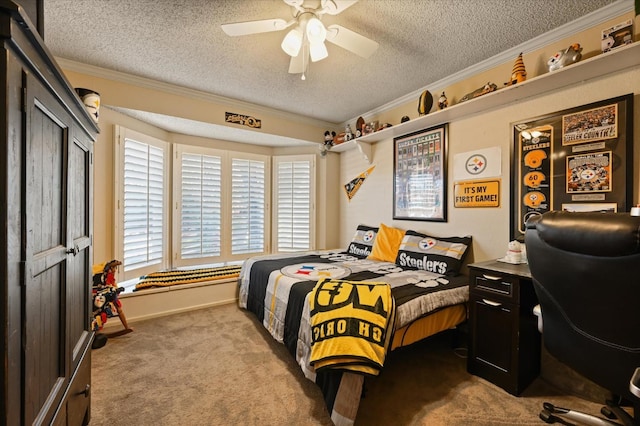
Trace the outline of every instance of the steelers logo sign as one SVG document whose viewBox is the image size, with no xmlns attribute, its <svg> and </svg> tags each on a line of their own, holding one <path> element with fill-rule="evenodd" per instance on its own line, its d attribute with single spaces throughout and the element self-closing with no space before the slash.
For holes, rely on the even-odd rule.
<svg viewBox="0 0 640 426">
<path fill-rule="evenodd" d="M 470 174 L 476 175 L 481 173 L 485 170 L 487 166 L 487 162 L 486 158 L 482 155 L 479 154 L 475 154 L 469 158 L 466 162 L 466 171 Z"/>
<path fill-rule="evenodd" d="M 423 238 L 418 244 L 419 249 L 423 251 L 426 251 L 430 249 L 434 246 L 436 245 L 436 240 L 435 240 L 431 238 Z"/>
<path fill-rule="evenodd" d="M 543 160 L 547 158 L 546 154 L 543 150 L 538 149 L 531 151 L 525 155 L 524 160 L 525 165 L 531 168 L 537 168 L 541 166 Z"/>
<path fill-rule="evenodd" d="M 336 264 L 318 263 L 299 263 L 301 264 L 290 265 L 281 269 L 281 273 L 286 276 L 302 280 L 317 281 L 324 278 L 335 279 L 339 279 L 347 276 L 352 272 L 349 268 Z"/>
<path fill-rule="evenodd" d="M 363 241 L 367 243 L 372 242 L 375 236 L 375 232 L 371 230 L 367 230 L 369 231 L 366 231 L 363 237 Z"/>
</svg>

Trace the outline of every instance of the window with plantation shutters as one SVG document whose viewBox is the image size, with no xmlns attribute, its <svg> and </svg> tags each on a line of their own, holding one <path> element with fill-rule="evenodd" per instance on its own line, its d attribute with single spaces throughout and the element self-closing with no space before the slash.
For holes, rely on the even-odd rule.
<svg viewBox="0 0 640 426">
<path fill-rule="evenodd" d="M 180 256 L 184 259 L 191 259 L 221 256 L 222 193 L 222 161 L 220 156 L 205 155 L 190 153 L 181 153 L 181 205 L 180 228 Z"/>
<path fill-rule="evenodd" d="M 306 251 L 314 249 L 314 225 L 315 221 L 314 204 L 314 193 L 315 157 L 311 155 L 302 155 L 298 156 L 284 156 L 274 157 L 274 214 L 273 227 L 274 247 L 277 252 L 285 252 Z"/>
<path fill-rule="evenodd" d="M 226 151 L 203 147 L 180 144 L 174 144 L 173 185 L 174 206 L 172 228 L 172 267 L 187 267 L 241 261 L 252 255 L 268 252 L 269 221 L 270 213 L 267 198 L 270 193 L 270 157 L 264 155 Z"/>
<path fill-rule="evenodd" d="M 116 127 L 119 150 L 117 154 L 121 161 L 118 165 L 120 176 L 118 177 L 119 189 L 117 193 L 119 214 L 116 222 L 118 246 L 116 250 L 122 260 L 125 280 L 145 272 L 164 268 L 167 263 L 167 249 L 165 241 L 167 240 L 168 166 L 167 143 L 123 128 Z"/>
<path fill-rule="evenodd" d="M 269 253 L 271 238 L 271 156 L 254 153 L 238 152 L 184 144 L 171 144 L 115 125 L 115 182 L 117 205 L 115 218 L 114 249 L 115 257 L 123 262 L 118 279 L 124 281 L 157 271 L 185 267 L 201 267 L 241 262 L 251 256 Z"/>
<path fill-rule="evenodd" d="M 266 189 L 266 161 L 241 158 L 231 158 L 231 251 L 233 255 L 260 253 L 265 252 L 267 214 Z"/>
</svg>

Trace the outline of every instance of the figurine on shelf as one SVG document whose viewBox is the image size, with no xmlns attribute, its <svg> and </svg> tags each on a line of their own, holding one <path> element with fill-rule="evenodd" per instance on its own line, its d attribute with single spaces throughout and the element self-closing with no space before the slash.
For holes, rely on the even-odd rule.
<svg viewBox="0 0 640 426">
<path fill-rule="evenodd" d="M 334 144 L 334 140 L 336 136 L 336 132 L 327 130 L 324 134 L 324 143 L 319 147 L 321 156 L 324 157 Z"/>
<path fill-rule="evenodd" d="M 460 99 L 459 103 L 464 102 L 494 91 L 497 90 L 497 85 L 493 83 L 489 82 L 482 87 L 472 92 L 467 94 Z"/>
<path fill-rule="evenodd" d="M 514 240 L 508 243 L 508 249 L 504 260 L 510 263 L 517 264 L 522 262 L 522 245 L 518 240 Z"/>
<path fill-rule="evenodd" d="M 448 105 L 448 100 L 446 96 L 444 90 L 438 100 L 438 106 L 440 110 L 445 109 Z"/>
<path fill-rule="evenodd" d="M 354 139 L 354 135 L 351 128 L 350 124 L 348 124 L 346 125 L 345 134 L 345 139 L 343 140 L 348 141 Z"/>
<path fill-rule="evenodd" d="M 582 48 L 579 43 L 574 43 L 566 49 L 559 51 L 554 55 L 547 61 L 548 68 L 550 72 L 564 67 L 565 66 L 578 62 L 581 58 L 581 54 Z"/>
<path fill-rule="evenodd" d="M 405 117 L 404 115 L 401 119 L 401 123 L 404 123 L 411 120 L 410 119 L 409 117 L 405 115 Z"/>
<path fill-rule="evenodd" d="M 515 85 L 516 84 L 522 82 L 526 80 L 526 75 L 527 75 L 525 67 L 522 56 L 522 53 L 520 53 L 515 62 L 513 67 L 510 81 L 504 84 L 507 86 Z"/>
<path fill-rule="evenodd" d="M 330 132 L 328 129 L 324 134 L 324 145 L 327 147 L 329 147 L 333 145 L 334 143 L 334 139 L 336 135 L 336 132 L 334 131 Z"/>
</svg>

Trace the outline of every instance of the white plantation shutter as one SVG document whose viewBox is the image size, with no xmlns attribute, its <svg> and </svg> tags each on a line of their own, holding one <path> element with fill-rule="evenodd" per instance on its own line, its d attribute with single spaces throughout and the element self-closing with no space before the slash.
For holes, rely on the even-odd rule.
<svg viewBox="0 0 640 426">
<path fill-rule="evenodd" d="M 114 137 L 116 206 L 114 221 L 114 256 L 124 262 L 117 280 L 124 281 L 162 270 L 183 267 L 196 267 L 242 261 L 252 255 L 268 253 L 270 244 L 271 230 L 269 197 L 271 193 L 271 156 L 256 153 L 234 152 L 206 147 L 170 143 L 115 125 Z"/>
<path fill-rule="evenodd" d="M 266 160 L 255 160 L 239 158 L 232 158 L 231 163 L 231 251 L 232 255 L 255 253 L 261 253 L 265 251 L 266 225 L 266 165 Z"/>
<path fill-rule="evenodd" d="M 222 164 L 221 157 L 189 153 L 181 153 L 181 208 L 180 231 L 180 256 L 184 259 L 202 258 L 221 255 L 221 230 L 222 204 L 221 200 L 222 184 Z"/>
<path fill-rule="evenodd" d="M 274 158 L 275 169 L 274 202 L 274 209 L 275 213 L 274 224 L 275 247 L 277 252 L 284 252 L 307 251 L 314 248 L 313 238 L 314 222 L 314 155 L 304 156 L 283 156 Z"/>
<path fill-rule="evenodd" d="M 123 230 L 123 267 L 125 272 L 144 267 L 163 263 L 163 236 L 165 215 L 164 208 L 165 202 L 164 193 L 165 189 L 164 164 L 165 159 L 164 150 L 158 147 L 131 139 L 125 137 L 124 148 L 123 181 L 124 185 Z"/>
</svg>

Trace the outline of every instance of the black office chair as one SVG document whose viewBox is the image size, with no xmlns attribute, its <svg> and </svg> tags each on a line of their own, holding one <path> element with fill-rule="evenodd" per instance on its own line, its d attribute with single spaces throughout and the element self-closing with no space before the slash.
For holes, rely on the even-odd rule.
<svg viewBox="0 0 640 426">
<path fill-rule="evenodd" d="M 626 213 L 565 212 L 553 211 L 531 219 L 526 223 L 525 244 L 534 287 L 541 308 L 544 344 L 550 354 L 579 373 L 612 393 L 612 398 L 601 413 L 610 419 L 616 419 L 626 425 L 640 425 L 640 325 L 640 218 Z M 548 423 L 570 419 L 585 424 L 613 424 L 609 420 L 545 403 L 539 416 Z M 620 406 L 633 406 L 633 416 Z"/>
</svg>

